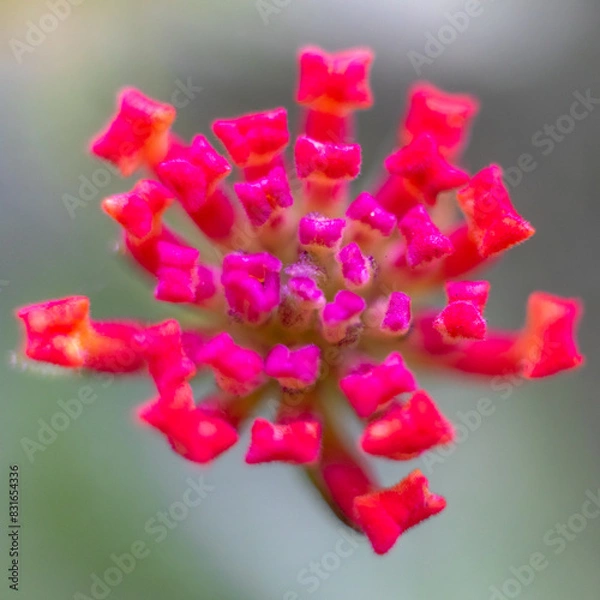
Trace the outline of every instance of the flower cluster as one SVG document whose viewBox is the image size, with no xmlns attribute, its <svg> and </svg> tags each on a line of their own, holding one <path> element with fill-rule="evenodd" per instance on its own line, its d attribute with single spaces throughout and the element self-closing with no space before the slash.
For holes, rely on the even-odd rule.
<svg viewBox="0 0 600 600">
<path fill-rule="evenodd" d="M 416 361 L 486 376 L 516 374 L 525 378 L 546 377 L 582 364 L 573 336 L 581 309 L 580 302 L 537 291 L 528 300 L 526 325 L 518 331 L 494 331 L 484 318 L 490 284 L 471 275 L 533 235 L 535 229 L 515 210 L 503 181 L 501 168 L 493 164 L 472 176 L 457 165 L 479 105 L 473 97 L 444 92 L 425 82 L 410 89 L 406 114 L 398 133 L 398 147 L 385 159 L 385 170 L 377 189 L 350 197 L 350 184 L 361 172 L 361 148 L 354 140 L 354 115 L 374 102 L 368 80 L 373 54 L 365 48 L 331 54 L 310 46 L 302 50 L 296 99 L 304 110 L 302 131 L 293 144 L 293 169 L 285 152 L 291 140 L 284 107 L 213 122 L 213 133 L 226 150 L 225 159 L 202 134 L 185 143 L 170 132 L 176 109 L 128 88 L 120 94 L 117 113 L 91 146 L 93 154 L 116 165 L 125 177 L 143 169 L 149 178 L 139 180 L 131 191 L 104 199 L 102 208 L 123 230 L 123 252 L 154 278 L 156 299 L 189 307 L 192 326 L 183 328 L 174 319 L 157 324 L 93 321 L 87 297 L 69 297 L 26 306 L 18 311 L 26 332 L 26 356 L 65 367 L 120 373 L 147 371 L 155 383 L 157 395 L 138 409 L 139 421 L 159 433 L 178 454 L 195 463 L 207 464 L 234 445 L 262 399 L 277 398 L 278 407 L 271 419 L 256 418 L 251 425 L 247 464 L 283 462 L 304 466 L 319 492 L 345 522 L 365 533 L 377 553 L 386 553 L 406 530 L 445 509 L 445 498 L 429 492 L 427 479 L 417 470 L 392 488 L 381 489 L 360 453 L 349 445 L 341 428 L 345 401 L 365 424 L 359 447 L 364 453 L 397 461 L 411 460 L 431 448 L 453 442 L 453 427 L 419 383 L 410 367 Z M 170 229 L 166 212 L 176 203 L 201 232 L 197 245 Z M 215 392 L 196 402 L 190 382 L 197 372 L 214 374 Z M 429 293 L 445 286 L 447 305 L 437 309 L 425 304 Z M 234 169 L 240 180 L 232 186 L 225 181 Z"/>
</svg>

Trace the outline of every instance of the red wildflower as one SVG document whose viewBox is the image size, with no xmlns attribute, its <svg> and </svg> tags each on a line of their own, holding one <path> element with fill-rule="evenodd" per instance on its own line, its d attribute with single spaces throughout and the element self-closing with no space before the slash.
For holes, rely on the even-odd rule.
<svg viewBox="0 0 600 600">
<path fill-rule="evenodd" d="M 390 489 L 381 489 L 361 458 L 346 446 L 330 403 L 345 397 L 360 419 L 368 419 L 360 445 L 367 454 L 405 461 L 453 440 L 453 428 L 430 397 L 420 389 L 407 361 L 415 358 L 467 372 L 493 376 L 516 372 L 526 378 L 544 377 L 579 366 L 583 360 L 575 343 L 575 330 L 581 310 L 580 302 L 536 291 L 529 300 L 526 327 L 513 333 L 489 330 L 484 314 L 490 284 L 469 280 L 470 274 L 533 234 L 533 228 L 516 212 L 497 165 L 471 176 L 455 165 L 479 106 L 472 97 L 449 94 L 422 82 L 411 90 L 407 114 L 399 133 L 400 146 L 384 161 L 388 172 L 378 190 L 349 198 L 349 181 L 360 175 L 361 149 L 353 140 L 354 112 L 373 104 L 368 76 L 373 54 L 364 48 L 329 54 L 312 47 L 301 51 L 297 101 L 306 108 L 304 130 L 294 143 L 295 172 L 285 154 L 290 138 L 285 108 L 216 121 L 212 127 L 234 166 L 200 134 L 186 146 L 169 132 L 176 110 L 130 89 L 121 93 L 117 115 L 92 144 L 94 154 L 117 165 L 126 176 L 143 167 L 148 178 L 138 181 L 133 190 L 105 199 L 101 208 L 123 228 L 125 253 L 156 279 L 155 298 L 209 314 L 206 327 L 183 331 L 174 319 L 155 325 L 91 320 L 88 299 L 76 296 L 27 306 L 17 312 L 25 327 L 27 357 L 61 366 L 111 372 L 147 372 L 155 382 L 157 395 L 138 409 L 139 421 L 160 433 L 177 453 L 195 463 L 208 463 L 234 445 L 259 401 L 275 388 L 281 404 L 271 420 L 260 418 L 253 422 L 246 463 L 283 462 L 305 466 L 314 484 L 340 517 L 367 535 L 377 553 L 386 553 L 406 530 L 444 509 L 446 500 L 429 492 L 426 478 L 417 471 Z M 167 226 L 162 217 L 177 201 L 217 251 L 206 256 Z M 197 373 L 213 375 L 218 391 L 197 402 L 189 382 Z M 445 284 L 448 304 L 438 310 L 423 309 L 423 293 Z M 453 200 L 464 216 L 449 226 L 447 206 Z M 235 197 L 224 181 L 235 168 L 241 180 L 233 186 Z"/>
</svg>

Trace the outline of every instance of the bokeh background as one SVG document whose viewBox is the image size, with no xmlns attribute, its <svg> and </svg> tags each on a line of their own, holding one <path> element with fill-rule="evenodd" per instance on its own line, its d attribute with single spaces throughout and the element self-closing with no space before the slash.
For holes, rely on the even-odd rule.
<svg viewBox="0 0 600 600">
<path fill-rule="evenodd" d="M 129 189 L 130 182 L 114 177 L 71 218 L 64 204 L 64 194 L 77 196 L 82 177 L 90 178 L 101 166 L 86 153 L 86 144 L 113 110 L 115 93 L 122 85 L 133 84 L 167 102 L 180 81 L 202 88 L 179 113 L 175 130 L 186 137 L 207 130 L 212 119 L 279 105 L 288 106 L 293 121 L 296 47 L 311 41 L 331 50 L 367 44 L 378 53 L 372 77 L 376 108 L 358 116 L 366 182 L 390 149 L 408 85 L 418 77 L 408 53 L 424 52 L 426 41 L 468 4 L 465 0 L 265 0 L 272 9 L 263 19 L 255 1 L 82 0 L 34 50 L 16 57 L 14 40 L 24 41 L 30 20 L 37 25 L 49 10 L 45 1 L 4 0 L 0 5 L 1 41 L 0 144 L 0 371 L 1 375 L 0 472 L 1 573 L 8 567 L 6 544 L 8 464 L 21 465 L 22 523 L 21 592 L 9 592 L 3 574 L 0 596 L 40 600 L 64 600 L 91 593 L 92 576 L 112 566 L 110 555 L 126 552 L 136 540 L 146 541 L 151 552 L 107 597 L 120 600 L 192 600 L 341 598 L 486 600 L 538 551 L 549 561 L 528 585 L 505 587 L 507 598 L 597 600 L 600 596 L 600 518 L 588 521 L 558 555 L 544 538 L 552 528 L 580 512 L 588 492 L 598 494 L 600 483 L 599 329 L 600 105 L 544 157 L 531 139 L 537 131 L 568 113 L 576 91 L 600 98 L 600 6 L 596 0 L 482 0 L 480 11 L 419 75 L 449 89 L 470 91 L 481 97 L 483 106 L 465 162 L 474 171 L 493 161 L 510 168 L 524 152 L 534 155 L 538 166 L 513 189 L 514 204 L 539 230 L 529 243 L 512 251 L 490 274 L 493 291 L 488 313 L 492 322 L 516 327 L 523 321 L 526 296 L 535 288 L 584 298 L 587 310 L 579 339 L 588 359 L 586 369 L 532 385 L 516 385 L 507 399 L 486 384 L 422 373 L 421 378 L 450 418 L 472 409 L 480 398 L 490 398 L 496 410 L 449 455 L 436 465 L 417 464 L 430 476 L 433 489 L 448 496 L 446 514 L 409 533 L 387 557 L 378 559 L 364 543 L 337 562 L 330 557 L 340 537 L 340 528 L 294 469 L 281 466 L 247 468 L 242 461 L 247 438 L 209 469 L 200 470 L 169 452 L 161 438 L 137 427 L 130 417 L 133 407 L 153 393 L 149 380 L 131 377 L 103 386 L 99 380 L 55 374 L 22 363 L 12 352 L 20 346 L 13 308 L 32 301 L 78 293 L 91 296 L 95 318 L 131 316 L 162 320 L 172 314 L 170 307 L 152 302 L 147 283 L 112 253 L 117 228 L 98 210 L 102 196 Z M 48 421 L 86 384 L 92 386 L 98 398 L 49 445 L 28 460 L 22 438 L 37 440 L 40 421 Z M 145 523 L 183 497 L 188 478 L 202 475 L 212 491 L 159 543 L 145 532 Z M 392 484 L 416 464 L 377 464 L 383 482 Z M 307 584 L 302 570 L 325 558 L 331 568 L 315 587 Z"/>
</svg>

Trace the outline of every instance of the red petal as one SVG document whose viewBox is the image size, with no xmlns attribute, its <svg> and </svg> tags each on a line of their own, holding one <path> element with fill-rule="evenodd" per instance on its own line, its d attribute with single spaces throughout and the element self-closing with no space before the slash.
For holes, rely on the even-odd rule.
<svg viewBox="0 0 600 600">
<path fill-rule="evenodd" d="M 89 313 L 89 299 L 82 296 L 73 296 L 26 306 L 17 311 L 17 317 L 23 321 L 26 332 L 26 344 L 25 353 L 31 359 L 67 367 L 83 367 L 94 370 L 113 372 L 126 372 L 138 370 L 144 363 L 144 357 L 136 338 L 142 327 L 135 323 L 101 322 L 91 321 Z"/>
<path fill-rule="evenodd" d="M 453 440 L 454 434 L 452 425 L 446 420 L 430 397 L 423 391 L 418 391 L 403 405 L 395 404 L 379 419 L 368 424 L 362 437 L 361 444 L 364 451 L 370 454 L 400 460 L 409 460 L 438 445 L 448 444 Z"/>
<path fill-rule="evenodd" d="M 422 196 L 425 202 L 431 205 L 435 204 L 438 194 L 442 192 L 458 188 L 468 182 L 469 178 L 467 173 L 451 165 L 441 154 L 433 137 L 425 133 L 413 139 L 407 146 L 400 149 L 386 159 L 385 166 L 391 174 L 403 177 L 409 186 Z"/>
<path fill-rule="evenodd" d="M 286 462 L 294 464 L 309 464 L 315 462 L 318 458 L 320 448 L 322 431 L 320 423 L 312 417 L 296 418 L 278 423 L 272 423 L 259 417 L 254 421 L 251 432 L 251 441 L 246 457 L 246 463 L 251 464 L 273 462 Z"/>
<path fill-rule="evenodd" d="M 439 513 L 445 508 L 446 502 L 443 497 L 432 494 L 428 488 L 428 482 L 421 472 L 417 470 L 412 472 L 409 476 L 392 488 L 366 494 L 355 499 L 354 505 L 357 521 L 369 539 L 375 552 L 379 554 L 384 554 L 390 550 L 399 538 L 406 530 Z"/>
<path fill-rule="evenodd" d="M 527 324 L 517 344 L 517 351 L 521 356 L 525 376 L 529 378 L 537 378 L 549 376 L 561 371 L 573 369 L 581 365 L 584 359 L 578 350 L 575 338 L 575 332 L 582 310 L 581 302 L 576 299 L 566 299 L 543 292 L 535 292 L 529 298 L 527 312 Z"/>
<path fill-rule="evenodd" d="M 481 256 L 485 258 L 503 251 L 526 240 L 535 233 L 534 228 L 516 212 L 511 202 L 508 191 L 502 182 L 502 169 L 495 164 L 482 170 L 471 179 L 468 186 L 458 193 L 458 200 L 467 220 L 470 234 L 477 246 Z"/>
</svg>

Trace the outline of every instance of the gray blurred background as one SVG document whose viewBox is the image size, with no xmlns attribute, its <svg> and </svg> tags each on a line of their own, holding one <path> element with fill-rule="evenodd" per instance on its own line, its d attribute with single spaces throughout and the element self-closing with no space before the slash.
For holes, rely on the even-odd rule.
<svg viewBox="0 0 600 600">
<path fill-rule="evenodd" d="M 22 519 L 21 591 L 11 594 L 3 574 L 0 596 L 45 600 L 91 597 L 92 574 L 102 575 L 112 564 L 110 556 L 128 552 L 134 542 L 144 540 L 150 552 L 110 593 L 109 599 L 187 600 L 340 598 L 487 600 L 504 598 L 597 600 L 600 596 L 600 519 L 579 520 L 584 501 L 600 489 L 599 271 L 600 105 L 550 149 L 533 145 L 532 136 L 568 113 L 576 91 L 600 98 L 600 6 L 597 0 L 481 0 L 477 15 L 453 35 L 446 27 L 475 0 L 264 0 L 262 15 L 255 1 L 199 1 L 83 0 L 31 51 L 17 52 L 32 22 L 37 25 L 50 10 L 44 1 L 5 0 L 0 6 L 2 34 L 0 113 L 0 300 L 2 411 L 0 422 L 0 573 L 8 567 L 6 544 L 8 464 L 21 467 Z M 420 76 L 450 90 L 473 92 L 484 102 L 465 161 L 473 171 L 493 161 L 511 168 L 524 153 L 533 155 L 537 167 L 513 188 L 514 205 L 537 227 L 538 234 L 493 269 L 489 319 L 498 325 L 519 326 L 528 293 L 535 288 L 584 298 L 587 309 L 579 340 L 588 360 L 585 370 L 514 389 L 506 399 L 485 384 L 424 373 L 420 377 L 449 417 L 456 419 L 488 397 L 496 408 L 450 454 L 432 466 L 421 460 L 407 465 L 376 463 L 383 481 L 390 485 L 417 465 L 430 477 L 432 488 L 449 499 L 446 514 L 409 533 L 385 559 L 376 557 L 364 543 L 336 555 L 342 531 L 294 469 L 281 466 L 248 468 L 242 463 L 246 437 L 210 469 L 199 469 L 170 452 L 162 439 L 134 425 L 131 409 L 152 394 L 151 382 L 143 378 L 122 379 L 110 384 L 10 365 L 19 337 L 12 310 L 25 303 L 73 294 L 90 295 L 95 318 L 125 316 L 161 319 L 172 314 L 170 306 L 153 302 L 147 283 L 111 252 L 117 230 L 98 208 L 102 196 L 129 189 L 131 183 L 114 177 L 71 219 L 62 201 L 65 194 L 77 196 L 81 176 L 89 178 L 102 166 L 87 154 L 86 144 L 113 110 L 115 93 L 123 85 L 132 84 L 167 102 L 180 81 L 202 88 L 179 112 L 175 130 L 186 137 L 207 129 L 213 119 L 284 104 L 295 115 L 296 47 L 311 42 L 330 49 L 369 44 L 377 53 L 372 77 L 376 108 L 359 116 L 359 135 L 363 146 L 365 181 L 390 149 L 408 85 L 419 77 L 410 59 L 446 26 L 440 54 L 422 65 Z M 22 447 L 22 438 L 37 439 L 40 422 L 50 420 L 84 385 L 90 385 L 99 397 L 50 444 L 29 460 Z M 205 499 L 160 542 L 146 532 L 145 523 L 183 498 L 189 476 L 212 486 Z M 532 579 L 520 567 L 540 552 L 546 560 Z M 311 562 L 327 566 L 322 575 L 306 580 Z M 565 534 L 552 529 L 567 522 Z"/>
</svg>

